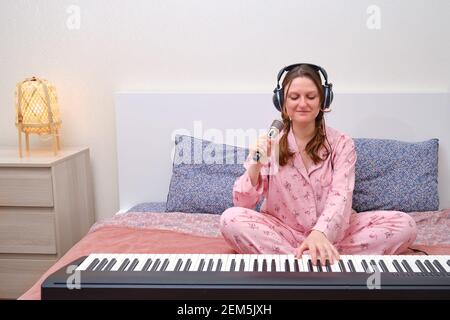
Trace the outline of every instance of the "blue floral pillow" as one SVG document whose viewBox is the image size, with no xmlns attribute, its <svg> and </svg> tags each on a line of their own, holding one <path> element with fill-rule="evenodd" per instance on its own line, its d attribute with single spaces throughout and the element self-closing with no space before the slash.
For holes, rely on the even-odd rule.
<svg viewBox="0 0 450 320">
<path fill-rule="evenodd" d="M 169 212 L 206 213 L 220 214 L 228 208 L 233 206 L 232 191 L 235 180 L 244 173 L 245 169 L 243 165 L 249 151 L 246 149 L 234 146 L 218 144 L 212 142 L 191 137 L 178 135 L 175 139 L 175 151 L 172 176 L 168 193 L 166 210 Z"/>
<path fill-rule="evenodd" d="M 438 139 L 432 139 L 422 142 L 410 143 L 393 140 L 373 139 L 354 139 L 357 154 L 355 186 L 353 197 L 353 208 L 358 212 L 378 210 L 394 210 L 406 212 L 421 211 L 437 211 L 439 207 L 438 182 Z"/>
</svg>

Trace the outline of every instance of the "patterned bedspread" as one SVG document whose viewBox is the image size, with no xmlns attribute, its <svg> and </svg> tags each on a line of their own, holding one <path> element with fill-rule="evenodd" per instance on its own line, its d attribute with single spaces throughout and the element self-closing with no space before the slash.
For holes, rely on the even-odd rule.
<svg viewBox="0 0 450 320">
<path fill-rule="evenodd" d="M 92 231 L 105 226 L 122 226 L 145 229 L 157 229 L 175 231 L 200 236 L 206 236 L 215 237 L 220 235 L 219 226 L 220 215 L 213 214 L 170 212 L 127 212 L 102 221 L 95 224 L 91 229 Z M 427 245 L 450 244 L 450 209 L 446 209 L 440 211 L 418 212 L 413 212 L 409 214 L 415 219 L 418 229 L 418 236 L 414 244 Z"/>
</svg>

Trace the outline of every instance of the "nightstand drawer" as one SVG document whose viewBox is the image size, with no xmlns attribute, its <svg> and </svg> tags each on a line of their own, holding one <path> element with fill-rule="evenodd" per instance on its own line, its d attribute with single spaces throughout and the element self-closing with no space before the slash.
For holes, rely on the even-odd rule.
<svg viewBox="0 0 450 320">
<path fill-rule="evenodd" d="M 34 283 L 57 261 L 55 260 L 44 260 L 22 259 L 0 259 L 0 297 L 3 299 L 16 299 L 26 291 L 31 288 Z"/>
<path fill-rule="evenodd" d="M 51 209 L 43 208 L 18 208 L 10 207 L 8 208 L 0 208 L 0 253 L 25 253 L 52 254 L 56 254 L 55 225 L 55 216 Z"/>
<path fill-rule="evenodd" d="M 41 168 L 37 167 L 33 168 L 12 168 L 0 168 L 0 206 L 25 206 L 48 207 L 53 207 L 53 194 L 51 170 L 50 168 Z"/>
</svg>

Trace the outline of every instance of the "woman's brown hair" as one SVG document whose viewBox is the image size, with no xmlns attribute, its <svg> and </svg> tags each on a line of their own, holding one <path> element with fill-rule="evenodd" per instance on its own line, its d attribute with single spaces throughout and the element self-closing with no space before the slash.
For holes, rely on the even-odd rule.
<svg viewBox="0 0 450 320">
<path fill-rule="evenodd" d="M 287 98 L 287 93 L 293 79 L 300 77 L 306 77 L 313 81 L 317 88 L 319 93 L 321 110 L 315 120 L 315 132 L 313 138 L 308 143 L 305 148 L 305 150 L 315 164 L 328 158 L 331 152 L 331 146 L 327 138 L 326 134 L 324 114 L 322 108 L 324 97 L 324 93 L 321 80 L 319 74 L 313 69 L 307 65 L 301 65 L 288 72 L 283 80 L 282 85 L 284 89 L 283 96 L 284 94 L 284 102 L 282 108 L 282 118 L 285 128 L 284 133 L 279 142 L 279 164 L 282 166 L 286 165 L 294 154 L 289 151 L 287 138 L 290 130 L 292 130 L 290 119 L 286 111 L 285 105 Z M 319 157 L 319 150 L 323 147 L 327 150 L 324 158 Z"/>
</svg>

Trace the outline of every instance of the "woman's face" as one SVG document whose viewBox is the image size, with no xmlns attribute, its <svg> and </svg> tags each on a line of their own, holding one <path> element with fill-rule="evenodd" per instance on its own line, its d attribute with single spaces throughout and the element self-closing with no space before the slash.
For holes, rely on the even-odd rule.
<svg viewBox="0 0 450 320">
<path fill-rule="evenodd" d="M 293 79 L 286 95 L 285 102 L 286 111 L 293 123 L 298 123 L 304 125 L 314 122 L 320 111 L 320 97 L 318 89 L 312 80 L 306 77 L 298 77 Z"/>
</svg>

